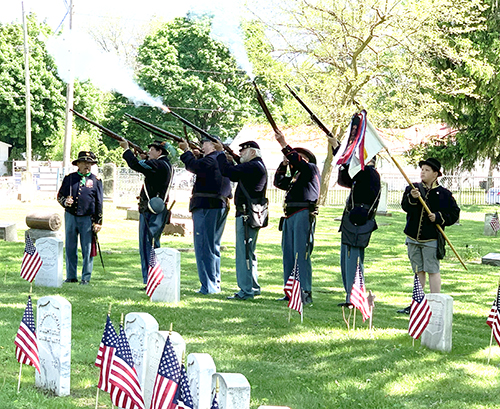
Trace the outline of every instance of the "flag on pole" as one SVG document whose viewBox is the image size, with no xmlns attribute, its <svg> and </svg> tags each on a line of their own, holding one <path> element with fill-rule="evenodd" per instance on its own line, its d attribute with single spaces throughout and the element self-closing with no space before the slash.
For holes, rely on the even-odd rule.
<svg viewBox="0 0 500 409">
<path fill-rule="evenodd" d="M 217 392 L 215 392 L 214 397 L 212 401 L 212 404 L 210 409 L 219 409 L 219 406 L 217 398 Z"/>
<path fill-rule="evenodd" d="M 302 316 L 303 308 L 303 304 L 302 302 L 300 281 L 299 270 L 296 256 L 295 264 L 293 269 L 284 287 L 284 291 L 289 300 L 288 305 L 289 308 L 298 311 Z"/>
<path fill-rule="evenodd" d="M 120 332 L 118 336 L 117 345 L 113 357 L 109 380 L 112 386 L 110 395 L 113 405 L 125 409 L 145 409 L 144 401 L 142 391 L 134 364 L 131 350 L 122 325 L 120 325 Z"/>
<path fill-rule="evenodd" d="M 373 126 L 367 119 L 367 115 L 366 110 L 362 110 L 359 114 L 354 115 L 348 129 L 347 135 L 344 139 L 338 152 L 334 159 L 334 163 L 338 165 L 349 165 L 349 176 L 352 178 L 360 171 L 364 169 L 366 163 L 383 149 L 385 148 L 385 144 L 378 134 L 377 130 Z M 353 132 L 353 120 L 360 121 L 355 133 Z"/>
<path fill-rule="evenodd" d="M 427 301 L 417 274 L 414 275 L 414 285 L 410 315 L 408 332 L 414 339 L 418 339 L 427 326 L 432 315 L 432 312 Z"/>
<path fill-rule="evenodd" d="M 150 297 L 152 296 L 155 290 L 160 284 L 164 277 L 161 266 L 156 257 L 156 254 L 154 248 L 152 248 L 150 254 L 148 269 L 148 278 L 146 288 L 146 294 Z"/>
<path fill-rule="evenodd" d="M 488 317 L 486 322 L 492 329 L 493 335 L 497 343 L 500 345 L 500 317 L 498 311 L 498 305 L 500 301 L 500 285 L 499 285 L 496 298 L 494 301 Z"/>
<path fill-rule="evenodd" d="M 498 215 L 498 213 L 496 212 L 490 221 L 490 225 L 495 233 L 497 233 L 500 229 L 500 223 Z"/>
<path fill-rule="evenodd" d="M 364 283 L 364 279 L 363 274 L 360 267 L 359 260 L 358 261 L 357 267 L 355 275 L 354 283 L 351 290 L 350 301 L 356 309 L 357 308 L 362 314 L 363 322 L 370 317 L 370 309 L 367 298 Z"/>
<path fill-rule="evenodd" d="M 118 337 L 108 314 L 105 327 L 95 362 L 95 366 L 100 367 L 100 373 L 97 387 L 106 392 L 111 392 L 112 386 L 109 380 L 114 355 L 118 342 Z"/>
<path fill-rule="evenodd" d="M 174 409 L 193 409 L 194 405 L 190 389 L 186 371 L 184 365 L 182 365 L 180 371 L 180 376 L 179 385 L 176 392 L 174 399 L 173 398 Z"/>
<path fill-rule="evenodd" d="M 27 304 L 14 342 L 16 346 L 16 355 L 17 361 L 21 364 L 26 364 L 35 367 L 40 374 L 40 364 L 35 326 L 31 297 L 29 296 Z"/>
<path fill-rule="evenodd" d="M 24 279 L 31 283 L 42 266 L 43 262 L 38 253 L 29 235 L 26 234 L 24 255 L 22 260 L 20 276 Z"/>
<path fill-rule="evenodd" d="M 171 409 L 175 407 L 173 403 L 179 385 L 181 373 L 180 367 L 169 337 L 167 339 L 159 365 L 151 399 L 150 409 Z"/>
</svg>

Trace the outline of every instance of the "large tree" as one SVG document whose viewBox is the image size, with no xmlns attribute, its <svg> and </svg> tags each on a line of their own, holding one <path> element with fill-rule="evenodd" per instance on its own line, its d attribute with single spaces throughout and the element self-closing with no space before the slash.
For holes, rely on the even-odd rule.
<svg viewBox="0 0 500 409">
<path fill-rule="evenodd" d="M 268 27 L 275 30 L 283 42 L 282 57 L 295 64 L 296 71 L 310 100 L 314 100 L 318 108 L 333 124 L 333 133 L 339 137 L 343 135 L 353 112 L 361 107 L 366 107 L 372 96 L 366 94 L 379 80 L 392 90 L 408 96 L 421 94 L 422 82 L 427 87 L 429 78 L 428 62 L 423 58 L 425 49 L 430 47 L 437 50 L 447 50 L 451 43 L 442 39 L 454 35 L 453 24 L 475 23 L 478 17 L 478 0 L 462 0 L 451 1 L 435 0 L 346 0 L 338 1 L 316 0 L 286 0 L 283 14 L 288 20 L 268 20 Z M 330 152 L 322 170 L 321 204 L 325 201 L 332 169 L 332 157 Z M 420 103 L 408 104 L 407 109 L 416 110 L 426 100 L 422 98 Z M 443 24 L 447 24 L 448 30 L 443 30 Z M 398 107 L 405 110 L 405 104 Z"/>
</svg>

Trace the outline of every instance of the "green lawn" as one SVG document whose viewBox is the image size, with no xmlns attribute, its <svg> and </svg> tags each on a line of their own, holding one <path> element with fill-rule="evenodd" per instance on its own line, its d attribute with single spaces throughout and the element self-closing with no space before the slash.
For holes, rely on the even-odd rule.
<svg viewBox="0 0 500 409">
<path fill-rule="evenodd" d="M 117 327 L 121 313 L 146 312 L 157 318 L 161 330 L 168 330 L 170 323 L 185 339 L 188 353 L 208 353 L 214 358 L 218 372 L 241 372 L 251 384 L 251 407 L 256 409 L 261 405 L 282 405 L 297 409 L 338 408 L 500 408 L 498 393 L 499 382 L 500 346 L 492 347 L 491 363 L 487 366 L 490 332 L 485 320 L 495 296 L 499 276 L 497 267 L 480 265 L 480 256 L 499 250 L 500 238 L 483 237 L 483 213 L 489 211 L 487 207 L 470 207 L 463 210 L 460 224 L 445 230 L 468 266 L 468 272 L 464 270 L 448 248 L 448 255 L 442 264 L 443 292 L 454 297 L 453 348 L 451 353 L 441 353 L 424 348 L 407 335 L 408 317 L 397 314 L 396 310 L 409 304 L 413 282 L 404 244 L 404 213 L 396 212 L 390 217 L 378 217 L 379 228 L 366 252 L 365 285 L 376 295 L 373 332 L 357 315 L 356 330 L 347 331 L 338 303 L 345 298 L 340 274 L 338 221 L 333 220 L 341 214 L 342 208 L 322 208 L 319 216 L 313 260 L 313 306 L 305 308 L 303 324 L 295 311 L 289 324 L 287 304 L 274 300 L 282 296 L 280 233 L 276 230 L 281 209 L 274 207 L 270 227 L 261 230 L 258 246 L 261 296 L 246 302 L 225 300 L 237 289 L 234 270 L 234 217 L 229 218 L 223 240 L 226 249 L 222 256 L 223 292 L 218 296 L 201 296 L 194 293 L 199 287 L 193 252 L 183 252 L 181 266 L 181 302 L 176 306 L 150 302 L 143 291 L 137 247 L 137 222 L 125 220 L 125 211 L 106 204 L 104 226 L 100 239 L 106 265 L 105 274 L 97 258 L 90 286 L 66 285 L 59 289 L 34 287 L 33 304 L 42 296 L 59 294 L 71 302 L 73 310 L 71 388 L 71 397 L 55 397 L 34 387 L 34 369 L 24 365 L 20 394 L 16 394 L 19 366 L 15 358 L 13 341 L 27 300 L 30 285 L 18 276 L 24 245 L 25 216 L 32 208 L 62 210 L 55 201 L 39 201 L 29 204 L 16 202 L 0 204 L 1 219 L 17 221 L 19 243 L 0 242 L 0 360 L 2 371 L 0 378 L 0 407 L 44 409 L 94 407 L 98 372 L 94 362 L 104 325 L 109 303 L 113 304 L 111 317 Z M 192 238 L 162 237 L 162 246 L 177 248 L 192 247 Z M 101 392 L 98 407 L 112 407 L 108 395 Z M 177 203 L 177 210 L 186 205 Z"/>
</svg>

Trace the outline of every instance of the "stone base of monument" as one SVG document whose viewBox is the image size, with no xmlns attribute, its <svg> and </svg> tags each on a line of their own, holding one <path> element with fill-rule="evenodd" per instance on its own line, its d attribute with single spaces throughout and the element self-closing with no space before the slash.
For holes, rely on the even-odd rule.
<svg viewBox="0 0 500 409">
<path fill-rule="evenodd" d="M 220 389 L 218 397 L 218 401 L 220 409 L 248 409 L 250 405 L 250 384 L 244 375 L 239 373 L 217 373 L 212 376 L 212 390 L 215 390 L 216 386 L 217 378 L 219 379 L 219 385 Z"/>
<path fill-rule="evenodd" d="M 482 257 L 481 262 L 483 264 L 496 266 L 500 266 L 500 253 L 488 253 L 488 254 Z"/>
<path fill-rule="evenodd" d="M 0 240 L 8 241 L 12 241 L 13 242 L 17 241 L 17 232 L 16 223 L 4 221 L 0 222 Z"/>
<path fill-rule="evenodd" d="M 25 233 L 25 238 L 28 234 L 29 235 L 35 244 L 38 239 L 45 238 L 52 238 L 62 240 L 64 239 L 64 233 L 61 231 L 57 231 L 38 229 L 28 229 Z"/>
<path fill-rule="evenodd" d="M 183 237 L 192 234 L 193 227 L 191 220 L 187 221 L 184 219 L 176 219 L 172 218 L 170 224 L 165 225 L 162 235 L 179 235 Z"/>
<path fill-rule="evenodd" d="M 450 295 L 432 293 L 426 295 L 432 315 L 428 325 L 421 336 L 421 345 L 431 349 L 446 352 L 450 352 L 452 348 L 452 332 L 453 310 L 453 299 Z"/>
<path fill-rule="evenodd" d="M 137 220 L 137 222 L 140 218 L 140 214 L 138 209 L 136 208 L 128 208 L 127 211 L 126 220 Z"/>
</svg>

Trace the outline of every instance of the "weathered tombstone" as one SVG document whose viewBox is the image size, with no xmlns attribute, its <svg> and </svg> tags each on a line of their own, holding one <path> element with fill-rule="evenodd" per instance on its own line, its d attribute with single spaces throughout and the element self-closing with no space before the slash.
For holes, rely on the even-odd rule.
<svg viewBox="0 0 500 409">
<path fill-rule="evenodd" d="M 482 257 L 482 259 L 481 263 L 483 264 L 496 266 L 500 266 L 500 253 L 488 253 L 488 254 Z"/>
<path fill-rule="evenodd" d="M 146 409 L 149 409 L 156 377 L 159 365 L 166 341 L 170 331 L 157 331 L 149 334 L 147 347 L 146 360 L 146 371 L 145 382 L 143 388 Z M 182 364 L 182 356 L 185 354 L 186 344 L 184 340 L 180 334 L 176 332 L 172 332 L 170 336 L 170 342 L 171 342 L 180 365 Z"/>
<path fill-rule="evenodd" d="M 168 248 L 157 248 L 155 251 L 157 259 L 161 266 L 164 277 L 160 285 L 155 290 L 150 300 L 156 302 L 179 303 L 180 299 L 180 274 L 181 258 L 179 250 Z"/>
<path fill-rule="evenodd" d="M 431 349 L 447 352 L 450 352 L 452 348 L 452 332 L 453 310 L 453 299 L 451 296 L 444 294 L 433 293 L 425 295 L 432 312 L 432 315 L 428 325 L 422 334 L 421 339 L 421 345 L 426 346 Z"/>
<path fill-rule="evenodd" d="M 134 366 L 137 372 L 140 384 L 144 389 L 146 372 L 145 367 L 146 362 L 145 361 L 149 335 L 153 332 L 158 331 L 159 327 L 158 323 L 154 317 L 147 313 L 129 313 L 125 316 L 124 325 L 124 329 L 129 342 L 134 362 Z"/>
<path fill-rule="evenodd" d="M 237 373 L 215 373 L 212 378 L 212 391 L 216 386 L 216 380 L 219 379 L 219 388 L 218 401 L 220 409 L 249 409 L 250 405 L 250 384 L 244 375 Z"/>
<path fill-rule="evenodd" d="M 43 262 L 41 267 L 36 276 L 35 281 L 35 286 L 56 287 L 61 287 L 63 280 L 63 241 L 56 238 L 41 238 L 37 241 L 36 246 L 37 250 Z"/>
<path fill-rule="evenodd" d="M 41 371 L 41 373 L 35 372 L 35 382 L 36 386 L 45 389 L 50 390 L 58 396 L 66 396 L 70 394 L 71 352 L 71 336 L 72 308 L 70 303 L 64 298 L 60 296 L 47 296 L 39 299 L 37 303 L 37 334 Z"/>
<path fill-rule="evenodd" d="M 17 241 L 17 232 L 16 223 L 5 221 L 1 221 L 0 224 L 0 240 L 9 241 L 13 242 Z"/>
<path fill-rule="evenodd" d="M 105 201 L 113 201 L 115 197 L 115 190 L 116 170 L 116 165 L 113 163 L 105 163 L 102 168 L 103 176 L 103 197 Z"/>
<path fill-rule="evenodd" d="M 486 236 L 496 236 L 497 234 L 493 229 L 490 223 L 492 219 L 494 216 L 494 214 L 490 213 L 486 213 L 485 215 L 484 230 L 483 234 Z"/>
<path fill-rule="evenodd" d="M 377 214 L 383 215 L 387 214 L 388 193 L 388 186 L 387 182 L 381 181 L 381 192 L 380 197 L 379 204 L 377 208 Z"/>
<path fill-rule="evenodd" d="M 188 355 L 187 360 L 187 373 L 189 384 L 193 399 L 194 409 L 209 409 L 211 405 L 212 377 L 216 370 L 215 364 L 211 356 L 206 353 L 193 353 Z"/>
</svg>

